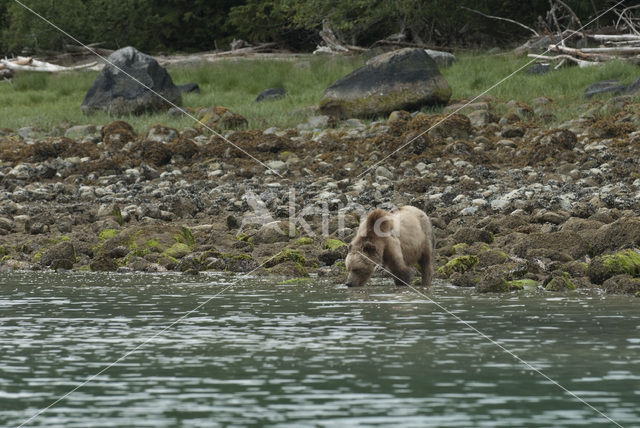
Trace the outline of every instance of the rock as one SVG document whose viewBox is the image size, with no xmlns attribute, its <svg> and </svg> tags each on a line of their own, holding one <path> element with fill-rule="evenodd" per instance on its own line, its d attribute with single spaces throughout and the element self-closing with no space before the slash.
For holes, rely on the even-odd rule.
<svg viewBox="0 0 640 428">
<path fill-rule="evenodd" d="M 270 160 L 272 161 L 268 161 L 265 163 L 269 169 L 271 169 L 277 172 L 278 173 L 282 173 L 286 171 L 287 169 L 287 163 L 280 160 Z"/>
<path fill-rule="evenodd" d="M 65 131 L 65 137 L 73 139 L 77 139 L 83 137 L 92 136 L 98 133 L 96 125 L 76 125 L 78 126 L 73 126 L 69 128 Z"/>
<path fill-rule="evenodd" d="M 108 147 L 114 151 L 119 151 L 128 143 L 132 141 L 136 138 L 136 134 L 132 126 L 124 121 L 118 120 L 109 123 L 101 128 L 101 132 L 102 140 Z"/>
<path fill-rule="evenodd" d="M 446 104 L 451 96 L 451 89 L 440 73 L 434 60 L 421 49 L 408 48 L 383 54 L 369 60 L 367 64 L 331 85 L 324 93 L 320 103 L 320 111 L 324 114 L 340 118 L 351 117 L 369 117 L 388 114 L 395 110 L 413 110 L 425 105 Z"/>
<path fill-rule="evenodd" d="M 516 126 L 508 125 L 503 127 L 503 129 L 501 133 L 501 136 L 507 138 L 511 138 L 520 137 L 524 136 L 525 132 L 525 131 L 522 127 Z"/>
<path fill-rule="evenodd" d="M 252 243 L 257 244 L 269 244 L 279 242 L 286 242 L 289 240 L 289 236 L 287 235 L 286 230 L 282 222 L 276 221 L 263 225 L 256 233 L 252 238 Z"/>
<path fill-rule="evenodd" d="M 576 286 L 572 280 L 571 276 L 566 272 L 553 272 L 551 276 L 543 283 L 543 287 L 544 287 L 546 291 L 556 291 L 575 290 Z"/>
<path fill-rule="evenodd" d="M 181 105 L 181 93 L 179 88 L 175 86 L 168 72 L 158 64 L 156 60 L 150 56 L 142 53 L 131 47 L 125 47 L 114 52 L 108 58 L 108 63 L 100 73 L 87 93 L 81 107 L 84 113 L 91 113 L 95 111 L 104 111 L 112 115 L 140 114 L 160 110 L 166 110 L 173 104 Z M 133 80 L 130 76 L 134 77 L 137 81 Z"/>
<path fill-rule="evenodd" d="M 425 49 L 425 53 L 431 57 L 436 63 L 440 68 L 448 67 L 458 60 L 453 54 L 448 52 L 428 49 Z"/>
<path fill-rule="evenodd" d="M 474 255 L 468 255 L 464 256 L 456 257 L 450 260 L 443 266 L 438 269 L 438 273 L 442 274 L 447 277 L 451 276 L 454 272 L 463 273 L 471 269 L 478 264 L 478 257 Z"/>
<path fill-rule="evenodd" d="M 200 124 L 198 127 L 201 131 L 207 130 L 208 128 L 216 130 L 243 128 L 247 126 L 248 122 L 246 118 L 233 112 L 228 108 L 220 106 L 213 106 L 199 110 L 197 117 Z"/>
<path fill-rule="evenodd" d="M 588 254 L 591 249 L 589 243 L 576 233 L 560 231 L 562 232 L 538 233 L 533 233 L 516 238 L 513 244 L 513 251 L 517 256 L 526 258 L 543 256 L 553 260 L 566 261 L 570 261 L 573 259 L 578 259 Z"/>
<path fill-rule="evenodd" d="M 493 243 L 493 236 L 490 231 L 467 227 L 460 228 L 454 233 L 453 238 L 456 243 L 462 243 L 471 244 L 476 242 Z"/>
<path fill-rule="evenodd" d="M 322 252 L 318 255 L 318 259 L 326 265 L 331 267 L 336 261 L 345 259 L 347 255 L 348 250 L 348 246 L 344 245 L 340 245 L 333 249 L 327 249 Z"/>
<path fill-rule="evenodd" d="M 259 94 L 255 100 L 255 102 L 259 102 L 275 100 L 284 98 L 287 94 L 287 91 L 283 88 L 270 88 L 264 90 Z"/>
<path fill-rule="evenodd" d="M 551 65 L 547 63 L 535 63 L 527 68 L 525 71 L 526 74 L 536 75 L 540 75 L 545 74 L 551 71 L 552 71 Z"/>
<path fill-rule="evenodd" d="M 381 176 L 393 181 L 394 176 L 393 173 L 383 166 L 380 166 L 376 168 L 375 172 L 375 176 L 377 177 Z"/>
<path fill-rule="evenodd" d="M 74 246 L 69 241 L 64 241 L 52 247 L 43 253 L 40 259 L 40 265 L 47 267 L 51 267 L 54 269 L 71 269 L 75 261 L 76 254 L 75 253 Z"/>
<path fill-rule="evenodd" d="M 617 80 L 608 80 L 599 82 L 593 84 L 588 87 L 585 92 L 585 98 L 588 99 L 596 95 L 604 93 L 611 93 L 620 94 L 628 88 Z"/>
<path fill-rule="evenodd" d="M 95 258 L 91 261 L 90 266 L 91 271 L 101 272 L 110 271 L 116 271 L 118 268 L 118 264 L 111 258 L 103 255 Z"/>
<path fill-rule="evenodd" d="M 640 297 L 640 278 L 635 278 L 630 275 L 626 274 L 620 274 L 612 277 L 608 279 L 602 284 L 602 288 L 608 293 L 615 294 L 631 294 Z"/>
<path fill-rule="evenodd" d="M 201 89 L 197 83 L 188 83 L 181 85 L 177 85 L 178 90 L 182 93 L 201 93 Z"/>
<path fill-rule="evenodd" d="M 146 137 L 148 140 L 156 142 L 169 143 L 176 141 L 179 137 L 179 133 L 176 129 L 164 126 L 165 125 L 157 124 L 150 127 Z"/>
<path fill-rule="evenodd" d="M 606 251 L 611 251 L 627 247 L 636 247 L 640 246 L 640 219 L 633 217 L 623 217 L 610 224 L 607 224 L 598 229 L 589 240 L 593 248 L 595 254 L 600 254 Z"/>
<path fill-rule="evenodd" d="M 588 271 L 589 279 L 596 284 L 601 284 L 606 280 L 614 276 L 624 274 L 634 276 L 640 276 L 640 255 L 637 251 L 629 249 L 630 250 L 624 250 L 614 254 L 606 255 L 593 258 L 589 264 Z"/>
</svg>

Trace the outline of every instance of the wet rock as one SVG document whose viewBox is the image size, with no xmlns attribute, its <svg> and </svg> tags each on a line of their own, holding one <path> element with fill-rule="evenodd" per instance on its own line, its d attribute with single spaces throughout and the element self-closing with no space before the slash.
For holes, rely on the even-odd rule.
<svg viewBox="0 0 640 428">
<path fill-rule="evenodd" d="M 617 275 L 623 275 L 640 276 L 640 253 L 634 250 L 624 250 L 614 254 L 600 256 L 593 258 L 589 264 L 588 271 L 589 279 L 596 284 L 601 284 L 607 279 Z"/>
<path fill-rule="evenodd" d="M 270 244 L 278 242 L 286 242 L 289 240 L 288 231 L 282 222 L 276 221 L 263 225 L 252 237 L 252 243 L 257 244 Z"/>
<path fill-rule="evenodd" d="M 283 88 L 270 88 L 264 90 L 259 94 L 255 100 L 255 102 L 259 102 L 275 100 L 282 99 L 287 95 L 287 91 Z"/>
<path fill-rule="evenodd" d="M 160 110 L 166 110 L 173 104 L 181 105 L 181 92 L 174 84 L 168 72 L 158 64 L 156 60 L 150 56 L 142 53 L 131 47 L 126 47 L 116 51 L 109 56 L 107 63 L 88 91 L 82 105 L 83 112 L 88 113 L 100 110 L 113 115 L 138 114 Z M 147 87 L 141 85 L 138 81 L 144 82 Z M 163 98 L 159 97 L 156 93 L 160 94 Z M 131 76 L 138 80 L 132 80 Z"/>
<path fill-rule="evenodd" d="M 335 117 L 368 117 L 387 114 L 395 110 L 412 110 L 424 105 L 439 104 L 446 104 L 451 95 L 451 89 L 440 73 L 434 60 L 421 49 L 402 49 L 397 51 L 386 53 L 369 60 L 367 64 L 327 88 L 320 102 L 320 112 Z"/>
<path fill-rule="evenodd" d="M 438 273 L 439 273 L 447 277 L 451 276 L 454 272 L 463 273 L 472 269 L 478 262 L 478 257 L 474 255 L 468 255 L 464 256 L 456 257 L 450 260 L 443 266 L 438 269 Z"/>
<path fill-rule="evenodd" d="M 580 258 L 588 254 L 591 248 L 588 243 L 579 235 L 572 232 L 561 232 L 541 233 L 533 233 L 521 236 L 516 238 L 516 242 L 512 243 L 512 247 L 515 254 L 524 258 L 539 256 L 547 257 L 553 260 L 564 261 L 569 261 Z"/>
<path fill-rule="evenodd" d="M 118 265 L 116 261 L 109 257 L 104 255 L 102 255 L 97 257 L 91 261 L 90 266 L 91 271 L 100 272 L 111 271 L 115 271 L 118 269 Z"/>
<path fill-rule="evenodd" d="M 66 241 L 55 245 L 43 253 L 40 259 L 40 264 L 45 267 L 51 267 L 54 269 L 72 269 L 76 257 L 74 248 L 71 242 Z"/>
<path fill-rule="evenodd" d="M 623 217 L 610 224 L 605 225 L 598 229 L 590 242 L 593 247 L 594 254 L 598 254 L 627 247 L 636 247 L 640 246 L 640 219 L 633 217 Z"/>
<path fill-rule="evenodd" d="M 328 266 L 332 266 L 336 261 L 343 260 L 347 257 L 348 248 L 345 244 L 337 247 L 333 249 L 326 249 L 321 252 L 318 256 L 318 260 L 319 260 L 323 263 Z"/>
<path fill-rule="evenodd" d="M 552 273 L 552 275 L 544 281 L 543 286 L 546 291 L 558 291 L 575 290 L 576 286 L 573 281 L 570 275 L 566 272 L 556 272 L 558 271 Z"/>
<path fill-rule="evenodd" d="M 627 274 L 620 274 L 612 277 L 608 279 L 602 284 L 602 288 L 608 293 L 615 294 L 629 294 L 637 296 L 635 297 L 640 297 L 640 279 Z"/>
</svg>

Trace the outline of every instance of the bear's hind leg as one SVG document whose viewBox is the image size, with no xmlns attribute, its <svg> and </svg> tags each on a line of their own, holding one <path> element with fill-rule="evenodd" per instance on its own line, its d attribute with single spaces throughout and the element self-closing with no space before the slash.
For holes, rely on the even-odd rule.
<svg viewBox="0 0 640 428">
<path fill-rule="evenodd" d="M 425 253 L 419 263 L 421 267 L 422 281 L 422 287 L 426 288 L 431 287 L 432 278 L 433 274 L 433 253 L 430 247 Z"/>
</svg>

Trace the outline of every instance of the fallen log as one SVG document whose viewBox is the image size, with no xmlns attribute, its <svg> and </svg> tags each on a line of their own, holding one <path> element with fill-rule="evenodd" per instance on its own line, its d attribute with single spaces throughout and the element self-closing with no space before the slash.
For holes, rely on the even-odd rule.
<svg viewBox="0 0 640 428">
<path fill-rule="evenodd" d="M 16 71 L 26 71 L 49 72 L 59 72 L 85 69 L 89 69 L 97 65 L 97 62 L 93 62 L 76 66 L 66 67 L 26 57 L 18 57 L 18 59 L 13 61 L 6 59 L 0 60 L 0 64 L 1 64 L 8 69 Z"/>
<path fill-rule="evenodd" d="M 528 57 L 550 61 L 557 60 L 562 60 L 571 61 L 577 64 L 579 68 L 584 68 L 598 65 L 602 64 L 599 62 L 582 60 L 573 56 L 564 54 L 553 56 L 542 55 L 534 54 L 528 54 Z"/>
</svg>

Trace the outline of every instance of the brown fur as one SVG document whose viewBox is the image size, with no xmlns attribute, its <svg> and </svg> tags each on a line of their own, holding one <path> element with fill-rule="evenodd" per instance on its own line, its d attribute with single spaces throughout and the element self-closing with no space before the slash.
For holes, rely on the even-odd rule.
<svg viewBox="0 0 640 428">
<path fill-rule="evenodd" d="M 373 210 L 361 224 L 355 237 L 351 242 L 346 260 L 346 266 L 348 271 L 347 286 L 359 286 L 364 285 L 371 275 L 377 265 L 383 266 L 391 272 L 397 285 L 403 285 L 410 284 L 412 273 L 412 267 L 416 262 L 420 265 L 422 273 L 422 286 L 429 287 L 433 273 L 434 247 L 434 237 L 430 221 L 426 214 L 417 208 L 410 206 L 405 206 L 391 213 L 380 209 Z"/>
</svg>

